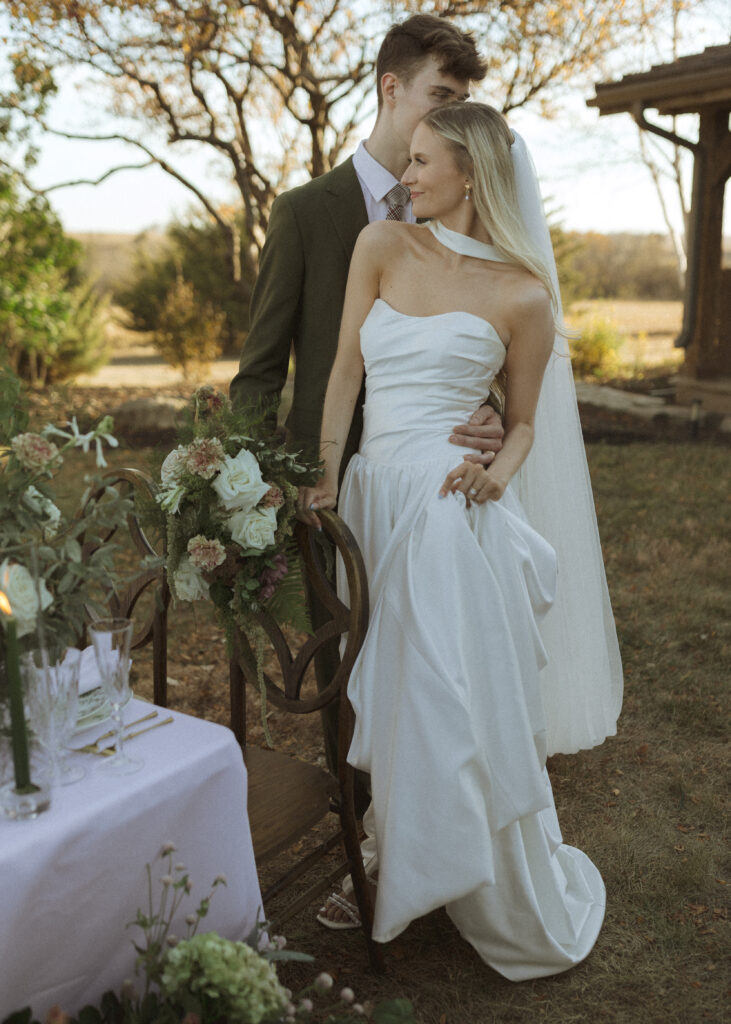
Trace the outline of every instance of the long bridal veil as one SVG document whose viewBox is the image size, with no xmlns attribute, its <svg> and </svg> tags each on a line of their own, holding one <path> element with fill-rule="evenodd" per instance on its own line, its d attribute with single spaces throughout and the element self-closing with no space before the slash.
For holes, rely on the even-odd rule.
<svg viewBox="0 0 731 1024">
<path fill-rule="evenodd" d="M 553 353 L 546 369 L 536 413 L 534 444 L 516 479 L 519 497 L 534 528 L 552 544 L 558 557 L 558 586 L 555 604 L 544 620 L 542 634 L 549 658 L 541 679 L 547 727 L 548 753 L 571 753 L 594 746 L 615 733 L 623 695 L 622 667 L 606 579 L 590 480 L 579 419 L 567 339 L 556 334 Z M 551 270 L 555 289 L 559 295 L 556 265 L 535 170 L 524 140 L 515 132 L 512 153 L 521 212 L 533 239 L 538 243 Z"/>
</svg>

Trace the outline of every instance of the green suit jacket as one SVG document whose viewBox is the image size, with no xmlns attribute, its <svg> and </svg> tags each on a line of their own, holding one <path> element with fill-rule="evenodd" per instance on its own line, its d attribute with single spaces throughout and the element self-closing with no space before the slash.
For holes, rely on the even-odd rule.
<svg viewBox="0 0 731 1024">
<path fill-rule="evenodd" d="M 331 171 L 278 197 L 273 204 L 265 243 L 261 256 L 258 278 L 252 294 L 249 332 L 243 349 L 239 371 L 231 385 L 231 398 L 237 406 L 260 405 L 263 400 L 276 408 L 287 376 L 290 353 L 294 348 L 295 370 L 293 403 L 286 421 L 287 438 L 293 447 L 312 453 L 318 451 L 324 396 L 336 351 L 350 260 L 358 234 L 368 222 L 363 194 L 351 158 Z M 363 392 L 358 402 L 342 462 L 341 473 L 358 447 L 362 426 Z"/>
</svg>

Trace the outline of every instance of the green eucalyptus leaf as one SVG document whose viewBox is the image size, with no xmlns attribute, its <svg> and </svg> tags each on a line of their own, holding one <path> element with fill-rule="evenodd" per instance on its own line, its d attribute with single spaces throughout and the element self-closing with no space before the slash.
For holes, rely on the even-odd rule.
<svg viewBox="0 0 731 1024">
<path fill-rule="evenodd" d="M 413 1007 L 410 1001 L 406 999 L 398 999 L 381 1002 L 375 1007 L 373 1013 L 373 1018 L 374 1024 L 415 1024 L 414 1012 Z"/>
</svg>

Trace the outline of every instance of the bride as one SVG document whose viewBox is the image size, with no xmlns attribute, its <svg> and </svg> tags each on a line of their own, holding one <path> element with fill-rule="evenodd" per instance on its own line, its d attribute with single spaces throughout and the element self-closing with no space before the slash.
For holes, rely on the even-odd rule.
<svg viewBox="0 0 731 1024">
<path fill-rule="evenodd" d="M 414 214 L 429 223 L 374 222 L 360 234 L 351 264 L 339 342 L 325 400 L 321 438 L 324 473 L 317 485 L 300 491 L 301 517 L 317 526 L 317 510 L 336 506 L 341 456 L 365 371 L 366 397 L 361 447 L 346 469 L 338 507 L 361 547 L 368 572 L 372 609 L 369 631 L 348 685 L 357 723 L 348 761 L 370 774 L 378 867 L 374 938 L 387 943 L 418 917 L 441 906 L 487 964 L 515 982 L 560 972 L 588 956 L 603 921 L 605 894 L 600 873 L 584 853 L 562 842 L 545 763 L 547 753 L 593 745 L 614 731 L 621 698 L 621 673 L 580 439 L 564 407 L 576 414 L 564 337 L 557 333 L 561 313 L 552 255 L 526 221 L 516 141 L 501 114 L 482 104 L 460 102 L 427 113 L 414 133 L 404 184 L 410 188 Z M 467 459 L 456 466 L 450 430 L 479 406 L 501 367 L 507 374 L 503 448 L 487 468 Z M 535 435 L 541 461 L 526 463 Z"/>
</svg>

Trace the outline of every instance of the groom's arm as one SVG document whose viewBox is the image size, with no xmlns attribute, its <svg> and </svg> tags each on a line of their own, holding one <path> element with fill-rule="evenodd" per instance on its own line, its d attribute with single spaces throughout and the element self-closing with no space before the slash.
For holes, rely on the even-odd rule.
<svg viewBox="0 0 731 1024">
<path fill-rule="evenodd" d="M 469 447 L 472 451 L 464 457 L 466 461 L 474 462 L 486 466 L 493 460 L 502 447 L 504 431 L 503 422 L 505 411 L 506 375 L 502 370 L 492 383 L 487 399 L 475 412 L 467 423 L 456 425 L 449 440 L 456 445 Z"/>
<path fill-rule="evenodd" d="M 304 257 L 298 227 L 289 196 L 285 193 L 277 198 L 272 207 L 265 243 L 261 255 L 258 275 L 252 294 L 250 309 L 250 328 L 243 348 L 238 372 L 230 386 L 231 400 L 237 408 L 267 406 L 266 424 L 273 431 L 276 427 L 276 416 L 282 390 L 287 378 L 292 341 L 296 332 L 304 273 Z"/>
</svg>

